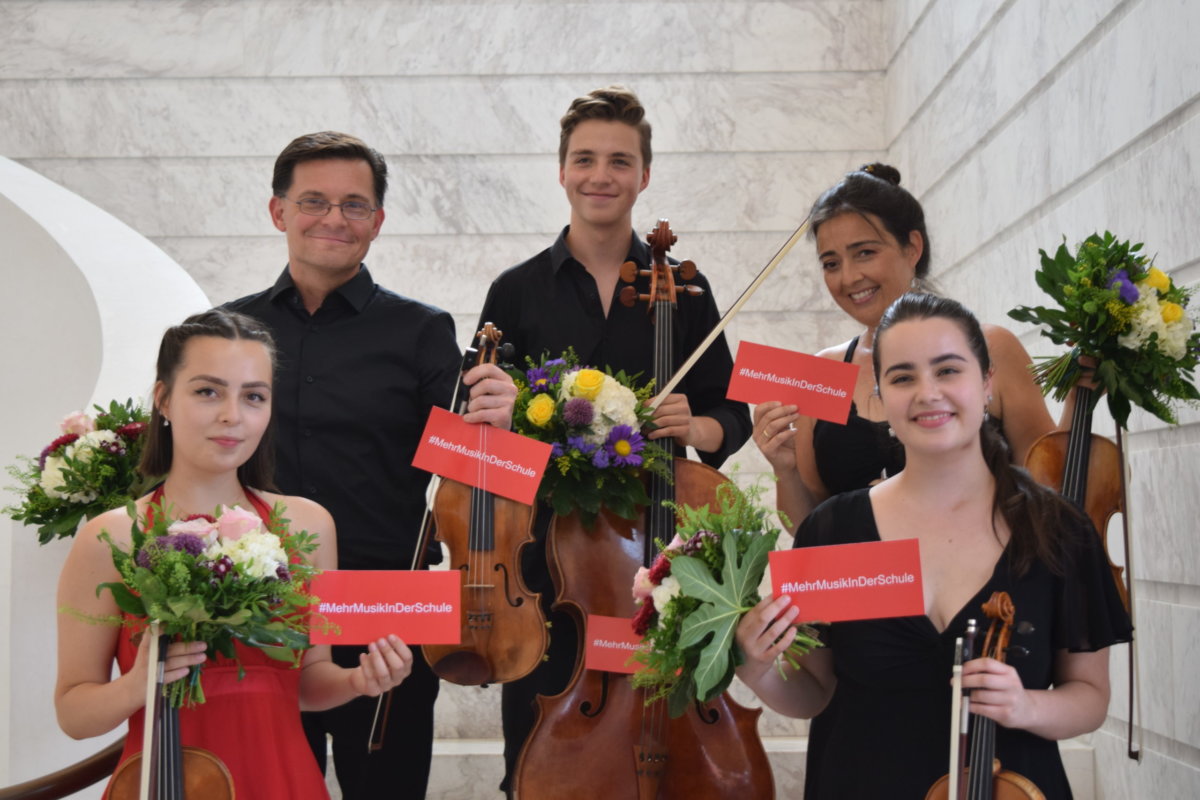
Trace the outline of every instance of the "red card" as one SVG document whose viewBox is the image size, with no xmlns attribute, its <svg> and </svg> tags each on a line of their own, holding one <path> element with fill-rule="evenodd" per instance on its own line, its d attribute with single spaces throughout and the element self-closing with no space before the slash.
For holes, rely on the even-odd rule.
<svg viewBox="0 0 1200 800">
<path fill-rule="evenodd" d="M 316 625 L 309 635 L 313 644 L 366 644 L 393 633 L 409 644 L 459 644 L 461 636 L 460 596 L 461 576 L 460 570 L 410 571 L 398 570 L 388 571 L 328 570 L 321 573 L 311 582 L 311 593 L 318 597 L 317 611 L 332 623 L 340 627 L 340 635 L 322 631 Z"/>
<path fill-rule="evenodd" d="M 433 407 L 412 464 L 421 469 L 529 505 L 533 504 L 542 475 L 550 456 L 551 445 L 485 424 L 464 423 L 462 417 L 439 407 Z"/>
<path fill-rule="evenodd" d="M 897 540 L 804 548 L 770 552 L 769 557 L 773 594 L 777 596 L 787 594 L 800 610 L 800 620 L 828 622 L 925 615 L 918 539 Z"/>
<path fill-rule="evenodd" d="M 729 399 L 756 404 L 770 400 L 796 405 L 800 414 L 841 424 L 847 420 L 859 369 L 857 365 L 783 349 L 742 341 L 739 346 L 727 393 Z"/>
<path fill-rule="evenodd" d="M 633 631 L 632 620 L 628 618 L 588 615 L 586 630 L 585 668 L 592 670 L 631 674 L 643 668 L 642 664 L 630 661 L 631 656 L 642 646 L 642 638 Z"/>
</svg>

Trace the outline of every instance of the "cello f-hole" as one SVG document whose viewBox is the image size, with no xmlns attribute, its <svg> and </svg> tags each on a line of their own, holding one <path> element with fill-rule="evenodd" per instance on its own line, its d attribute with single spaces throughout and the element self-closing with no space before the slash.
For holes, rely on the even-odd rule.
<svg viewBox="0 0 1200 800">
<path fill-rule="evenodd" d="M 586 700 L 579 705 L 580 713 L 589 718 L 593 718 L 599 716 L 603 711 L 607 704 L 609 684 L 609 673 L 606 672 L 601 675 L 601 695 L 598 706 L 593 710 L 591 700 Z"/>
</svg>

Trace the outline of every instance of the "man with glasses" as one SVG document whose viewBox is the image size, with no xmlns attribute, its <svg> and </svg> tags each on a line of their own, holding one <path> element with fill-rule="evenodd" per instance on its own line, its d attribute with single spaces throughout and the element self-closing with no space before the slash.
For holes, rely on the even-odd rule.
<svg viewBox="0 0 1200 800">
<path fill-rule="evenodd" d="M 423 513 L 429 475 L 410 465 L 431 406 L 449 407 L 461 360 L 451 316 L 446 312 L 377 286 L 363 261 L 383 222 L 388 169 L 381 155 L 357 138 L 342 133 L 324 132 L 301 136 L 288 145 L 276 160 L 269 207 L 273 224 L 286 235 L 289 263 L 271 289 L 228 303 L 227 307 L 257 318 L 271 329 L 277 344 L 279 365 L 273 394 L 278 490 L 311 498 L 331 511 L 336 526 L 340 569 L 410 569 Z M 303 715 L 315 756 L 324 768 L 326 733 L 332 735 L 335 767 L 344 798 L 423 798 L 427 785 L 433 737 L 433 709 L 439 683 L 415 646 L 413 673 L 391 693 L 388 725 L 380 749 L 368 755 L 368 742 L 377 700 L 364 697 L 330 711 Z M 511 378 L 494 365 L 482 365 L 466 373 L 471 397 L 466 420 L 509 427 L 515 391 Z M 356 666 L 364 647 L 334 646 L 332 659 L 343 666 Z"/>
</svg>

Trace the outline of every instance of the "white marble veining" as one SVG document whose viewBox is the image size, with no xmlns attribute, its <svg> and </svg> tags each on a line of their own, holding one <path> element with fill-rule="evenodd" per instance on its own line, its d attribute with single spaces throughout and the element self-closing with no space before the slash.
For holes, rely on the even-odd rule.
<svg viewBox="0 0 1200 800">
<path fill-rule="evenodd" d="M 1138 135 L 1195 97 L 1195 87 L 1200 84 L 1200 63 L 1186 31 L 1200 24 L 1200 7 L 1176 0 L 1140 4 L 1050 81 L 1043 92 L 1030 98 L 1005 125 L 970 153 L 957 169 L 923 197 L 928 215 L 958 219 L 943 240 L 947 257 L 954 260 L 983 243 L 1028 212 L 1037 199 L 1050 197 L 1082 179 Z M 967 198 L 984 198 L 983 213 L 956 216 L 952 210 Z M 1105 96 L 1122 98 L 1112 109 L 1104 103 Z M 1166 166 L 1154 170 L 1155 177 L 1167 175 Z"/>
<path fill-rule="evenodd" d="M 0 51 L 0 74 L 16 78 L 130 77 L 235 75 L 280 77 L 324 75 L 607 74 L 618 68 L 628 72 L 751 72 L 879 69 L 884 64 L 880 39 L 882 4 L 875 0 L 829 0 L 809 2 L 620 2 L 562 3 L 549 0 L 515 3 L 447 2 L 443 3 L 322 0 L 242 3 L 231 0 L 198 3 L 176 0 L 146 4 L 115 0 L 12 0 L 0 4 L 0 31 L 11 32 Z"/>
<path fill-rule="evenodd" d="M 0 152 L 11 158 L 180 158 L 273 157 L 297 134 L 329 128 L 353 133 L 384 153 L 410 156 L 557 153 L 559 120 L 573 98 L 616 79 L 638 91 L 653 126 L 655 152 L 799 152 L 829 149 L 880 149 L 884 143 L 879 130 L 884 107 L 880 72 L 818 72 L 691 75 L 528 76 L 505 78 L 482 75 L 425 77 L 193 78 L 0 81 L 0 106 L 21 124 L 0 127 Z M 97 135 L 95 119 L 121 120 Z"/>
<path fill-rule="evenodd" d="M 889 117 L 886 134 L 899 161 L 907 165 L 911 186 L 921 193 L 998 125 L 1082 39 L 1092 34 L 1093 27 L 1118 1 L 1080 3 L 1069 0 L 1020 0 L 997 13 L 996 4 L 988 4 L 988 15 L 996 14 L 990 26 L 982 15 L 972 21 L 983 29 L 969 28 L 956 44 L 955 58 L 962 58 L 953 74 L 935 73 L 940 82 L 930 86 L 898 60 L 888 74 Z M 954 7 L 956 17 L 977 4 L 939 3 L 937 8 Z M 902 100 L 903 93 L 919 91 L 921 95 Z M 965 53 L 961 50 L 977 39 L 976 45 Z"/>
</svg>

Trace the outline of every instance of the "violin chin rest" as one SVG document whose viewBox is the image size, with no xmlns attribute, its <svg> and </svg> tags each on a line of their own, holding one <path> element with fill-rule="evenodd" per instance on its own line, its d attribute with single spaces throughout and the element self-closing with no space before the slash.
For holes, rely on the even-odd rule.
<svg viewBox="0 0 1200 800">
<path fill-rule="evenodd" d="M 456 651 L 445 656 L 431 665 L 431 669 L 440 678 L 459 685 L 485 685 L 493 681 L 493 673 L 491 665 L 487 659 L 480 654 L 470 651 Z"/>
</svg>

